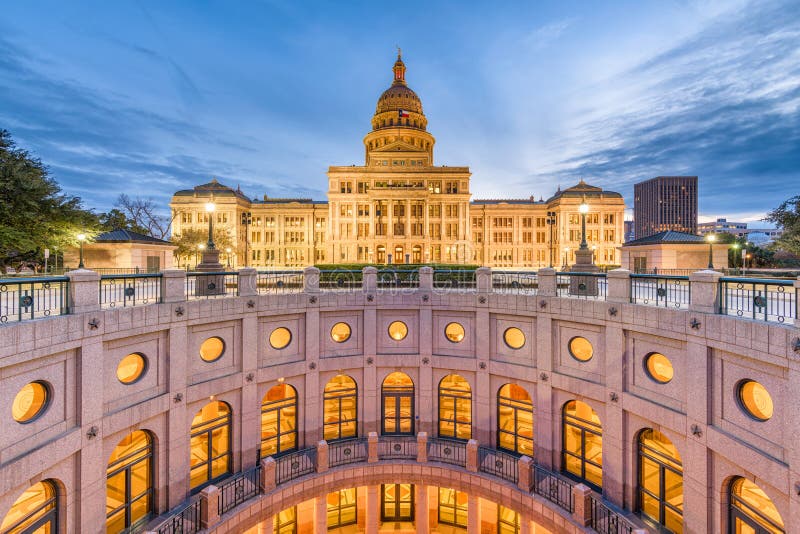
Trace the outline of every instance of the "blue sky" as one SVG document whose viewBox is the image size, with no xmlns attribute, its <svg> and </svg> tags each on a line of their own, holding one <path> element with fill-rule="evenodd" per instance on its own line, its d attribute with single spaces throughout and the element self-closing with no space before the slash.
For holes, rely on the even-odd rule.
<svg viewBox="0 0 800 534">
<path fill-rule="evenodd" d="M 108 210 L 120 192 L 152 198 L 166 207 L 172 192 L 210 180 L 212 176 L 253 196 L 298 196 L 325 199 L 327 166 L 363 164 L 363 140 L 378 96 L 390 84 L 396 44 L 402 46 L 409 84 L 421 97 L 431 133 L 437 137 L 436 164 L 471 166 L 473 198 L 547 196 L 581 179 L 623 193 L 632 208 L 632 183 L 658 175 L 698 174 L 702 216 L 753 220 L 800 190 L 800 1 L 682 0 L 611 2 L 391 2 L 141 1 L 5 2 L 0 17 L 0 128 L 8 129 L 20 145 L 39 156 L 68 193 L 82 196 L 89 207 Z"/>
</svg>

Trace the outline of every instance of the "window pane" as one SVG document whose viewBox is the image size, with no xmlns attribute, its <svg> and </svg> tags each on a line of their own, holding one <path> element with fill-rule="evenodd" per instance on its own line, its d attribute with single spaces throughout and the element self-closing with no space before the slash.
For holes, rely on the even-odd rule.
<svg viewBox="0 0 800 534">
<path fill-rule="evenodd" d="M 228 457 L 227 455 L 212 461 L 212 478 L 218 477 L 228 472 Z"/>
</svg>

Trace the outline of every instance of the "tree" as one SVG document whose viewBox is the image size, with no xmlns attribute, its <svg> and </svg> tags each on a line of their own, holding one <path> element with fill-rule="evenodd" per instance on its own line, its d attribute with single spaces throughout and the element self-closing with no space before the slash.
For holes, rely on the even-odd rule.
<svg viewBox="0 0 800 534">
<path fill-rule="evenodd" d="M 99 223 L 104 231 L 110 231 L 120 229 L 127 230 L 150 236 L 148 228 L 141 226 L 134 221 L 128 218 L 127 215 L 118 209 L 114 208 L 108 212 L 100 214 L 99 219 Z"/>
<path fill-rule="evenodd" d="M 152 199 L 145 199 L 138 197 L 132 198 L 125 194 L 120 194 L 115 205 L 116 209 L 108 213 L 119 212 L 131 226 L 125 228 L 160 239 L 165 239 L 169 232 L 172 221 L 171 218 L 159 213 L 157 206 Z M 142 229 L 136 231 L 134 227 Z"/>
<path fill-rule="evenodd" d="M 183 258 L 185 263 L 190 265 L 199 261 L 200 256 L 198 245 L 205 245 L 208 240 L 208 234 L 207 230 L 195 229 L 185 229 L 181 235 L 172 235 L 171 242 L 178 247 L 173 253 L 176 258 L 179 266 Z M 235 248 L 231 237 L 230 230 L 223 226 L 217 226 L 214 230 L 214 241 L 216 249 L 224 252 L 226 248 L 230 247 Z M 199 260 L 193 261 L 195 257 Z"/>
<path fill-rule="evenodd" d="M 800 255 L 800 195 L 789 198 L 773 210 L 768 213 L 764 220 L 775 223 L 778 227 L 783 229 L 783 234 L 775 243 L 775 247 L 795 255 Z"/>
<path fill-rule="evenodd" d="M 81 198 L 63 194 L 60 187 L 50 175 L 45 165 L 38 159 L 31 156 L 27 151 L 17 148 L 8 131 L 0 129 L 0 228 L 0 264 L 5 265 L 25 261 L 40 261 L 44 248 L 57 248 L 62 250 L 66 247 L 78 245 L 77 234 L 84 233 L 90 236 L 97 232 L 99 226 L 96 214 L 82 208 Z"/>
</svg>

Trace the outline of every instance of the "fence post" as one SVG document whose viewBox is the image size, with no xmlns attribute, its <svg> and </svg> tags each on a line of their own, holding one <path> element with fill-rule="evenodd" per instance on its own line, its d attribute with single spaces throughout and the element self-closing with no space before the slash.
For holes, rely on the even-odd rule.
<svg viewBox="0 0 800 534">
<path fill-rule="evenodd" d="M 370 266 L 362 268 L 362 288 L 365 293 L 374 293 L 377 288 L 377 268 Z"/>
<path fill-rule="evenodd" d="M 538 270 L 537 274 L 538 286 L 537 294 L 540 296 L 557 296 L 557 287 L 556 289 L 557 279 L 556 270 L 552 268 L 543 268 Z"/>
<path fill-rule="evenodd" d="M 433 281 L 434 269 L 429 266 L 424 266 L 419 268 L 419 291 L 424 292 L 430 293 L 433 288 Z"/>
<path fill-rule="evenodd" d="M 572 514 L 573 519 L 579 526 L 588 526 L 591 522 L 591 498 L 592 490 L 584 484 L 578 484 L 572 487 L 572 493 L 574 505 L 574 510 Z"/>
<path fill-rule="evenodd" d="M 466 445 L 466 467 L 467 471 L 474 472 L 478 472 L 479 463 L 478 446 L 478 442 L 474 439 L 470 439 Z"/>
<path fill-rule="evenodd" d="M 533 460 L 529 456 L 523 455 L 517 460 L 518 478 L 518 487 L 525 492 L 530 492 L 533 486 L 532 479 Z"/>
<path fill-rule="evenodd" d="M 85 312 L 96 311 L 100 309 L 100 276 L 97 272 L 85 269 L 78 269 L 67 273 L 66 275 L 69 279 L 69 307 L 70 313 L 76 314 Z"/>
<path fill-rule="evenodd" d="M 318 442 L 316 454 L 317 459 L 316 473 L 323 473 L 327 471 L 329 466 L 329 450 L 327 441 L 322 440 Z"/>
<path fill-rule="evenodd" d="M 720 272 L 709 270 L 704 270 L 690 273 L 689 277 L 690 283 L 690 299 L 689 310 L 704 313 L 718 313 L 719 309 L 719 280 L 722 276 Z"/>
<path fill-rule="evenodd" d="M 275 459 L 271 456 L 261 460 L 261 465 L 259 485 L 262 494 L 268 493 L 275 489 L 276 485 L 276 476 L 275 478 L 276 464 Z"/>
<path fill-rule="evenodd" d="M 179 269 L 170 269 L 162 271 L 161 284 L 161 301 L 164 303 L 171 303 L 184 301 L 187 299 L 186 290 L 186 271 Z"/>
<path fill-rule="evenodd" d="M 427 445 L 428 437 L 426 432 L 419 432 L 417 435 L 417 463 L 427 463 Z"/>
<path fill-rule="evenodd" d="M 220 491 L 218 487 L 211 485 L 203 489 L 200 493 L 200 522 L 202 528 L 206 529 L 219 522 L 219 505 Z"/>
<path fill-rule="evenodd" d="M 798 276 L 797 280 L 794 281 L 795 299 L 795 316 L 796 314 L 795 321 L 800 325 L 800 309 L 800 276 Z"/>
<path fill-rule="evenodd" d="M 625 269 L 620 268 L 612 270 L 607 273 L 607 302 L 628 303 L 631 301 L 631 282 L 630 271 Z"/>
<path fill-rule="evenodd" d="M 378 453 L 378 437 L 377 432 L 368 432 L 368 463 L 373 463 L 377 462 L 379 458 Z"/>
<path fill-rule="evenodd" d="M 250 267 L 246 267 L 238 270 L 238 284 L 239 296 L 254 296 L 258 294 L 257 287 L 257 269 Z"/>
<path fill-rule="evenodd" d="M 476 288 L 478 293 L 490 293 L 492 290 L 492 269 L 488 267 L 481 267 L 476 269 Z"/>
<path fill-rule="evenodd" d="M 303 270 L 304 276 L 304 292 L 309 293 L 317 293 L 320 291 L 319 284 L 320 274 L 320 270 L 313 266 L 309 266 L 311 267 L 307 267 Z"/>
</svg>

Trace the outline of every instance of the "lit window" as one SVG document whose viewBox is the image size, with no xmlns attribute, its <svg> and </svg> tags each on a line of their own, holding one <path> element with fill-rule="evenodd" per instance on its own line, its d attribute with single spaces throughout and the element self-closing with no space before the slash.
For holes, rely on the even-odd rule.
<svg viewBox="0 0 800 534">
<path fill-rule="evenodd" d="M 446 325 L 445 330 L 445 334 L 448 340 L 454 343 L 459 343 L 464 339 L 465 335 L 465 331 L 464 327 L 460 324 L 456 322 L 451 322 Z"/>
<path fill-rule="evenodd" d="M 451 374 L 443 378 L 439 385 L 439 436 L 466 440 L 471 439 L 471 403 L 472 399 L 470 385 L 464 378 L 456 374 Z"/>
<path fill-rule="evenodd" d="M 785 534 L 784 522 L 777 509 L 772 501 L 761 488 L 749 480 L 742 478 L 737 478 L 730 486 L 729 523 L 729 532 L 739 533 L 776 534 Z"/>
<path fill-rule="evenodd" d="M 225 348 L 225 343 L 220 337 L 210 337 L 203 342 L 200 347 L 200 355 L 201 359 L 207 362 L 213 362 L 219 359 L 223 355 Z"/>
<path fill-rule="evenodd" d="M 381 487 L 381 521 L 386 522 L 409 522 L 414 520 L 414 485 L 410 484 L 383 484 Z"/>
<path fill-rule="evenodd" d="M 331 337 L 333 341 L 338 343 L 342 343 L 346 341 L 350 338 L 351 334 L 351 330 L 350 326 L 346 323 L 342 322 L 336 322 L 331 329 Z"/>
<path fill-rule="evenodd" d="M 207 404 L 195 415 L 192 422 L 190 438 L 190 486 L 192 490 L 198 490 L 212 482 L 225 476 L 231 472 L 231 412 L 229 407 L 226 403 L 215 401 Z"/>
<path fill-rule="evenodd" d="M 529 394 L 525 389 L 515 384 L 505 384 L 498 392 L 498 429 L 497 444 L 498 448 L 533 457 L 533 405 Z"/>
<path fill-rule="evenodd" d="M 645 429 L 640 433 L 638 454 L 639 462 L 639 509 L 642 515 L 676 534 L 683 532 L 683 483 L 681 458 L 672 442 L 660 432 L 652 429 Z"/>
<path fill-rule="evenodd" d="M 408 330 L 407 326 L 404 322 L 400 321 L 394 321 L 389 325 L 388 330 L 389 335 L 392 339 L 396 341 L 400 341 L 404 339 L 408 334 Z"/>
<path fill-rule="evenodd" d="M 29 383 L 22 387 L 15 397 L 12 404 L 12 415 L 15 421 L 22 423 L 28 423 L 33 421 L 44 413 L 49 403 L 50 397 L 50 389 L 44 382 L 38 381 L 34 381 Z"/>
<path fill-rule="evenodd" d="M 295 506 L 284 510 L 275 515 L 274 524 L 274 534 L 297 534 L 297 507 Z"/>
<path fill-rule="evenodd" d="M 329 441 L 348 438 L 357 436 L 357 386 L 353 379 L 345 375 L 337 375 L 326 384 L 323 396 L 323 439 Z"/>
<path fill-rule="evenodd" d="M 279 384 L 268 390 L 262 401 L 261 410 L 261 435 L 260 458 L 265 458 L 269 456 L 278 455 L 297 449 L 298 444 L 297 425 L 297 392 L 292 386 L 285 384 Z"/>
<path fill-rule="evenodd" d="M 40 533 L 58 533 L 57 508 L 58 497 L 55 485 L 47 480 L 35 484 L 26 489 L 11 507 L 0 525 L 0 532 L 5 534 Z"/>
<path fill-rule="evenodd" d="M 670 382 L 674 375 L 674 369 L 669 359 L 661 353 L 654 352 L 647 355 L 644 360 L 646 372 L 650 378 L 659 383 L 664 384 Z"/>
<path fill-rule="evenodd" d="M 468 497 L 467 493 L 448 488 L 438 488 L 438 523 L 459 527 L 466 529 L 468 526 Z"/>
<path fill-rule="evenodd" d="M 569 340 L 568 349 L 571 356 L 576 359 L 582 362 L 589 361 L 593 356 L 593 348 L 591 343 L 584 337 L 577 336 Z"/>
<path fill-rule="evenodd" d="M 131 353 L 126 356 L 119 362 L 116 373 L 118 380 L 122 383 L 127 385 L 132 384 L 139 380 L 143 375 L 147 368 L 147 361 L 143 355 L 139 353 Z"/>
<path fill-rule="evenodd" d="M 516 350 L 522 348 L 525 344 L 526 340 L 525 335 L 519 328 L 511 327 L 506 329 L 503 335 L 504 341 L 507 346 L 511 348 Z"/>
<path fill-rule="evenodd" d="M 738 388 L 738 396 L 741 407 L 751 416 L 756 419 L 761 421 L 765 421 L 771 418 L 773 414 L 773 402 L 766 388 L 761 384 L 752 380 L 744 380 L 739 383 Z"/>
<path fill-rule="evenodd" d="M 573 400 L 565 404 L 562 413 L 562 471 L 572 477 L 587 483 L 596 488 L 602 488 L 602 426 L 599 417 L 591 407 L 580 401 Z"/>
<path fill-rule="evenodd" d="M 401 372 L 392 372 L 382 382 L 382 404 L 383 408 L 382 435 L 414 435 L 414 384 L 409 376 Z"/>
<path fill-rule="evenodd" d="M 292 339 L 292 335 L 290 330 L 284 327 L 279 327 L 272 331 L 269 337 L 269 342 L 271 347 L 277 350 L 282 349 L 286 347 L 290 344 Z"/>
<path fill-rule="evenodd" d="M 498 504 L 498 534 L 519 534 L 520 530 L 520 514 L 514 510 Z"/>
<path fill-rule="evenodd" d="M 349 488 L 327 494 L 327 527 L 329 530 L 357 523 L 357 488 Z"/>
<path fill-rule="evenodd" d="M 112 452 L 107 468 L 107 493 L 106 498 L 107 532 L 112 533 L 122 532 L 129 528 L 144 524 L 151 517 L 153 510 L 153 467 L 152 463 L 153 449 L 151 436 L 145 431 L 137 430 L 124 438 Z"/>
</svg>

